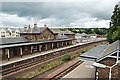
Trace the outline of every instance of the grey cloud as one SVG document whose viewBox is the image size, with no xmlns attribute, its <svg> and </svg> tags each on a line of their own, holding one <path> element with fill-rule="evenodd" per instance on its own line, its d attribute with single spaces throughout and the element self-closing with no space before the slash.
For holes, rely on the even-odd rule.
<svg viewBox="0 0 120 80">
<path fill-rule="evenodd" d="M 20 16 L 36 17 L 45 18 L 53 16 L 55 16 L 59 18 L 71 18 L 72 15 L 77 14 L 75 15 L 80 15 L 82 13 L 86 13 L 90 15 L 91 16 L 92 16 L 104 19 L 109 19 L 111 13 L 110 13 L 111 12 L 107 10 L 109 10 L 109 7 L 108 8 L 106 7 L 101 11 L 100 11 L 96 9 L 95 8 L 99 7 L 102 7 L 103 5 L 96 6 L 100 3 L 93 2 L 89 3 L 91 2 L 81 2 L 75 3 L 77 2 L 71 3 L 62 3 L 56 2 L 58 3 L 53 2 L 47 3 L 49 2 L 43 3 L 45 2 L 37 2 L 39 3 L 33 2 L 3 2 L 2 7 L 2 11 L 10 14 L 18 14 L 18 16 L 22 17 Z M 107 14 L 101 14 L 105 11 L 108 12 Z M 111 9 L 112 7 L 112 6 L 110 7 Z M 94 9 L 94 7 L 95 5 L 95 7 Z"/>
<path fill-rule="evenodd" d="M 20 17 L 26 17 L 30 19 L 30 18 L 35 17 L 39 19 L 40 21 L 40 19 L 51 18 L 56 18 L 57 20 L 61 20 L 61 23 L 57 24 L 60 25 L 68 25 L 72 22 L 75 22 L 76 20 L 83 19 L 87 17 L 92 18 L 97 18 L 99 20 L 110 20 L 110 17 L 112 13 L 112 10 L 115 4 L 115 1 L 114 3 L 110 2 L 105 3 L 101 1 L 99 2 L 96 1 L 96 2 L 67 2 L 63 3 L 65 2 L 58 3 L 60 2 L 3 2 L 2 5 L 2 11 L 3 13 L 12 14 L 16 14 Z"/>
</svg>

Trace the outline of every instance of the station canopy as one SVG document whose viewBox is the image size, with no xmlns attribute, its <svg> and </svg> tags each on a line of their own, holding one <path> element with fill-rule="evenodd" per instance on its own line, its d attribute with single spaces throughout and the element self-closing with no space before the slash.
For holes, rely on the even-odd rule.
<svg viewBox="0 0 120 80">
<path fill-rule="evenodd" d="M 93 62 L 98 62 L 109 56 L 110 56 L 117 53 L 117 52 L 119 52 L 119 54 L 120 54 L 120 40 L 118 40 L 112 43 L 112 44 L 109 44 L 109 45 L 100 45 L 84 53 L 84 54 L 80 55 L 80 59 L 84 61 L 93 61 Z M 119 56 L 120 56 L 120 55 Z"/>
</svg>

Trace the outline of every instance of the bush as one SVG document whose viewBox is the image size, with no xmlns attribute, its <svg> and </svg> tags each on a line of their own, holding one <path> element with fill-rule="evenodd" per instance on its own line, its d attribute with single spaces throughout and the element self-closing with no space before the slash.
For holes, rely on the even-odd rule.
<svg viewBox="0 0 120 80">
<path fill-rule="evenodd" d="M 63 59 L 64 61 L 71 60 L 71 55 L 69 54 L 65 54 L 63 57 Z"/>
<path fill-rule="evenodd" d="M 86 52 L 88 50 L 82 50 L 81 53 L 82 54 Z"/>
</svg>

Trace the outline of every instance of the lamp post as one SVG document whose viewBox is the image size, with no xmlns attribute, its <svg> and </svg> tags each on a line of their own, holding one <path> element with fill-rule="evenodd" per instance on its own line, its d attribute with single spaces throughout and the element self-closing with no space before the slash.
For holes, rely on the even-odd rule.
<svg viewBox="0 0 120 80">
<path fill-rule="evenodd" d="M 116 66 L 117 64 L 117 63 L 110 67 L 111 66 L 107 66 L 103 64 L 98 63 L 94 63 L 93 66 L 101 68 L 109 68 L 110 69 L 109 72 L 109 80 L 111 80 L 112 76 L 111 78 L 112 72 L 112 68 Z"/>
</svg>

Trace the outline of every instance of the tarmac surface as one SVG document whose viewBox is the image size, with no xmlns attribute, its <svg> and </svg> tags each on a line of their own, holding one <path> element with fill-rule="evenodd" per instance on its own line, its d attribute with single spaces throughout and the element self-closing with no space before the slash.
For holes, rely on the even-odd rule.
<svg viewBox="0 0 120 80">
<path fill-rule="evenodd" d="M 94 63 L 88 62 L 84 62 L 72 71 L 63 77 L 63 80 L 66 78 L 68 79 L 75 78 L 73 79 L 84 80 L 95 80 L 95 70 L 94 66 L 91 65 Z"/>
</svg>

